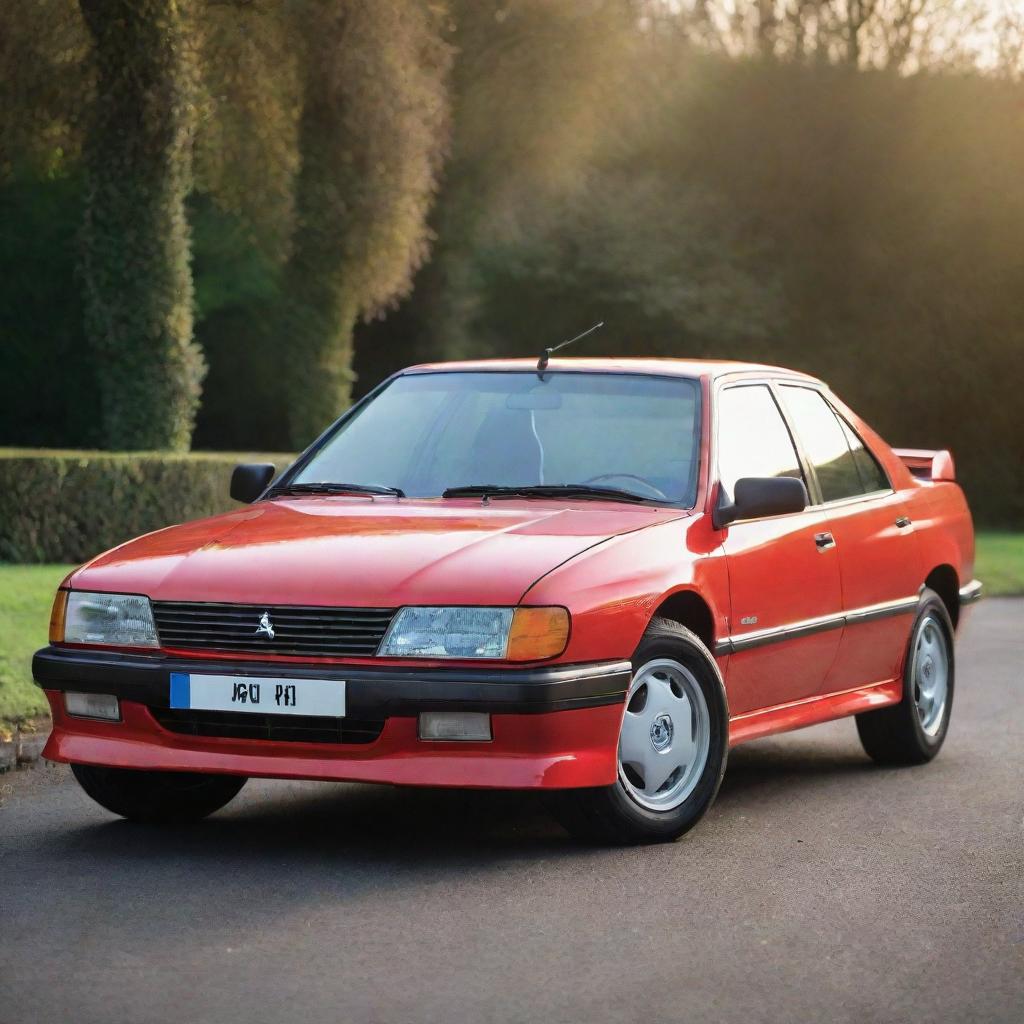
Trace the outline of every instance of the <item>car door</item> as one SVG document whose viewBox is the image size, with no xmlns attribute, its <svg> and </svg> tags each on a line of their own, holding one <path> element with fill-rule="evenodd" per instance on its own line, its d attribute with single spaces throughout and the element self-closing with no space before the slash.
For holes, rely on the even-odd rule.
<svg viewBox="0 0 1024 1024">
<path fill-rule="evenodd" d="M 723 546 L 728 569 L 730 596 L 730 635 L 722 646 L 731 653 L 725 670 L 731 713 L 737 715 L 802 699 L 819 693 L 837 653 L 842 625 L 840 575 L 835 549 L 821 546 L 816 538 L 826 530 L 825 516 L 819 508 L 802 512 L 730 523 L 724 530 Z M 793 440 L 770 386 L 761 382 L 730 385 L 718 390 L 715 415 L 717 480 L 730 498 L 736 481 L 744 477 L 790 476 L 806 480 Z"/>
<path fill-rule="evenodd" d="M 882 467 L 853 428 L 818 389 L 786 384 L 777 389 L 814 477 L 816 490 L 838 558 L 842 583 L 845 624 L 836 660 L 825 682 L 823 692 L 838 692 L 862 685 L 894 679 L 899 670 L 923 573 L 912 523 L 899 494 L 894 492 Z"/>
</svg>

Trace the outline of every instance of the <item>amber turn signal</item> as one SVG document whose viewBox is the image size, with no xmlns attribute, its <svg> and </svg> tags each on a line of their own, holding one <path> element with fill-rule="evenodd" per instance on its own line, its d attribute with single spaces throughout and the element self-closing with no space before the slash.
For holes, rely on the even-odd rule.
<svg viewBox="0 0 1024 1024">
<path fill-rule="evenodd" d="M 53 644 L 63 642 L 65 633 L 65 622 L 68 594 L 67 590 L 58 590 L 52 606 L 49 624 L 49 643 Z"/>
<path fill-rule="evenodd" d="M 562 653 L 566 646 L 569 633 L 569 615 L 566 609 L 561 607 L 520 607 L 515 610 L 509 634 L 506 656 L 508 660 L 520 661 L 544 659 L 554 657 Z"/>
</svg>

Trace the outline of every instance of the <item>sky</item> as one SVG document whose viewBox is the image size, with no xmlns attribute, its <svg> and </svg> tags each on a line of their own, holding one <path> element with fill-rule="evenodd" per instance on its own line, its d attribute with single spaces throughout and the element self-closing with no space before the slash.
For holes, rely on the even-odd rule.
<svg viewBox="0 0 1024 1024">
<path fill-rule="evenodd" d="M 893 20 L 910 2 L 922 11 L 921 18 L 932 24 L 941 24 L 943 29 L 936 34 L 935 48 L 944 52 L 955 49 L 967 54 L 982 68 L 991 67 L 999 61 L 1001 52 L 1009 43 L 1014 51 L 1024 50 L 1020 43 L 1024 38 L 1024 0 L 873 0 L 878 5 L 879 18 Z M 747 33 L 754 31 L 756 0 L 654 0 L 670 10 L 692 10 L 700 5 L 705 7 L 720 30 L 746 16 Z M 830 6 L 842 18 L 845 6 L 851 0 L 820 0 L 824 6 Z M 777 10 L 793 9 L 799 0 L 773 0 Z M 726 48 L 740 53 L 748 44 L 736 38 L 733 45 L 726 43 Z M 865 55 L 871 50 L 864 33 Z M 1007 19 L 1015 23 L 1013 28 L 1007 29 Z M 906 70 L 916 70 L 913 61 Z"/>
</svg>

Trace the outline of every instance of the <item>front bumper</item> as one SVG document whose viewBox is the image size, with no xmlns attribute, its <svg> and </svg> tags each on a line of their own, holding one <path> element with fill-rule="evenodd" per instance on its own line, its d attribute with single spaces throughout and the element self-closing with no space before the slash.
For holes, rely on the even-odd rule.
<svg viewBox="0 0 1024 1024">
<path fill-rule="evenodd" d="M 618 731 L 631 672 L 629 661 L 510 670 L 318 665 L 176 658 L 49 647 L 35 654 L 32 673 L 49 698 L 55 726 L 43 754 L 52 760 L 154 770 L 183 770 L 274 777 L 386 782 L 399 784 L 497 788 L 567 788 L 611 785 L 616 779 Z M 163 728 L 150 709 L 168 709 L 171 672 L 213 672 L 252 676 L 338 678 L 346 681 L 347 717 L 385 720 L 378 739 L 366 744 L 292 742 L 186 735 Z M 492 742 L 438 742 L 418 739 L 417 714 L 430 710 L 475 711 L 492 714 Z M 69 717 L 61 694 L 66 690 L 113 694 L 121 700 L 122 722 L 112 723 Z"/>
</svg>

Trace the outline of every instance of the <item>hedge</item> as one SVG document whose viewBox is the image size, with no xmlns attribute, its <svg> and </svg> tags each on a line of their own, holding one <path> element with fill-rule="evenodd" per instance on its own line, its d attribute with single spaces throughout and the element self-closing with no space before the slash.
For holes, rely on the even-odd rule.
<svg viewBox="0 0 1024 1024">
<path fill-rule="evenodd" d="M 160 452 L 107 453 L 103 452 L 0 449 L 0 561 L 27 563 L 64 562 L 77 564 L 132 537 L 186 520 L 204 517 L 238 507 L 228 496 L 232 468 L 241 461 L 270 461 L 282 469 L 293 456 L 226 453 L 171 454 Z"/>
</svg>

